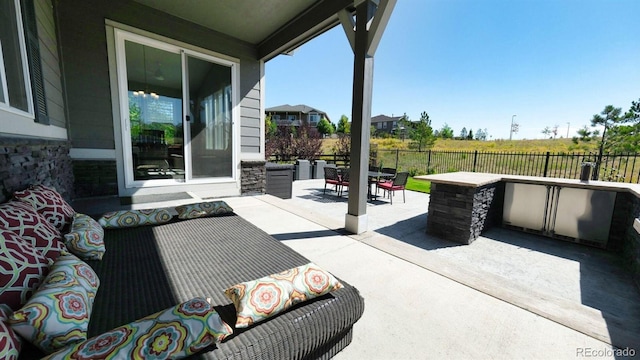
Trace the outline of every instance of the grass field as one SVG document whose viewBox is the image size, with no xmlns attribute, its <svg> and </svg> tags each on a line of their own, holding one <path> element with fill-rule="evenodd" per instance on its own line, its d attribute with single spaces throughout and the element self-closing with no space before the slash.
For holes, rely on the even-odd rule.
<svg viewBox="0 0 640 360">
<path fill-rule="evenodd" d="M 595 161 L 598 150 L 598 141 L 582 142 L 576 144 L 570 139 L 522 140 L 495 140 L 490 141 L 438 139 L 429 150 L 425 149 L 418 153 L 416 144 L 409 140 L 389 139 L 371 139 L 372 151 L 377 153 L 372 155 L 377 166 L 395 168 L 399 171 L 407 171 L 412 175 L 466 171 L 537 176 L 544 176 L 574 179 L 579 177 L 582 163 Z M 605 154 L 599 168 L 599 180 L 610 181 L 638 182 L 639 173 L 635 155 L 627 156 L 623 154 Z M 324 139 L 323 144 L 323 154 L 333 154 L 337 139 Z M 429 192 L 416 186 L 426 184 L 416 184 L 410 183 L 407 189 Z"/>
<path fill-rule="evenodd" d="M 438 151 L 475 151 L 475 150 L 487 152 L 524 152 L 528 153 L 535 152 L 588 152 L 590 151 L 595 152 L 599 149 L 597 141 L 581 142 L 578 144 L 574 144 L 571 139 L 524 140 L 497 140 L 489 141 L 467 140 L 438 139 L 431 149 Z M 387 139 L 371 139 L 371 144 L 382 150 L 417 150 L 417 146 L 410 140 L 404 141 L 397 139 L 389 138 Z M 332 154 L 337 141 L 336 139 L 324 139 L 322 149 L 323 154 Z"/>
<path fill-rule="evenodd" d="M 407 181 L 406 189 L 409 190 L 421 192 L 426 193 L 430 193 L 430 187 L 431 183 L 427 181 L 421 180 L 416 180 L 412 178 L 408 178 L 408 183 Z"/>
</svg>

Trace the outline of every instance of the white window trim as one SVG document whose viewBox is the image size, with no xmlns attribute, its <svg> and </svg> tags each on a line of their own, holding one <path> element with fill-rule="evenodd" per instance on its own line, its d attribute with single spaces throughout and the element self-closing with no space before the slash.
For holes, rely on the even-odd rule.
<svg viewBox="0 0 640 360">
<path fill-rule="evenodd" d="M 22 68 L 24 75 L 25 89 L 28 107 L 28 111 L 21 110 L 10 106 L 8 102 L 8 87 L 6 83 L 6 70 L 4 67 L 4 60 L 0 59 L 0 70 L 3 76 L 2 85 L 6 95 L 6 102 L 0 102 L 0 133 L 10 136 L 23 136 L 37 138 L 55 139 L 68 140 L 67 130 L 61 127 L 39 123 L 35 122 L 35 115 L 31 85 L 31 76 L 28 63 L 28 58 L 26 50 L 26 41 L 24 33 L 24 26 L 22 20 L 22 9 L 19 0 L 14 0 L 16 12 L 19 42 L 22 59 Z M 0 51 L 0 58 L 3 56 L 1 49 Z"/>
<path fill-rule="evenodd" d="M 2 86 L 2 93 L 3 97 L 4 98 L 0 99 L 0 104 L 5 105 L 3 104 L 8 104 L 8 88 L 6 79 L 6 74 L 4 62 L 2 43 L 1 39 L 0 42 L 0 79 L 2 80 L 0 85 Z"/>
<path fill-rule="evenodd" d="M 10 106 L 8 100 L 8 92 L 5 92 L 7 102 L 0 103 L 0 110 L 9 111 L 19 115 L 26 115 L 35 120 L 33 100 L 31 89 L 31 80 L 26 49 L 26 42 L 24 32 L 24 26 L 22 20 L 22 12 L 21 5 L 19 0 L 14 0 L 15 13 L 16 19 L 19 43 L 22 61 L 22 69 L 24 76 L 27 105 L 28 110 L 26 111 L 19 109 Z M 0 57 L 3 76 L 5 73 L 2 49 L 0 46 Z M 8 87 L 6 83 L 6 77 L 2 76 L 3 90 L 8 91 Z"/>
</svg>

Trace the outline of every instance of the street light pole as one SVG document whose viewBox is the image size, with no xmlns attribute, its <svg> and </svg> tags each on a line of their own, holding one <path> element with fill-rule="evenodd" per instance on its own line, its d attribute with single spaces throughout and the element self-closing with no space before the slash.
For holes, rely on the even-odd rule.
<svg viewBox="0 0 640 360">
<path fill-rule="evenodd" d="M 511 125 L 510 130 L 510 136 L 509 140 L 512 140 L 513 129 L 514 119 L 516 116 L 517 115 L 512 115 Z"/>
<path fill-rule="evenodd" d="M 568 127 L 567 130 L 567 138 L 569 138 L 570 123 L 571 122 L 567 122 Z"/>
</svg>

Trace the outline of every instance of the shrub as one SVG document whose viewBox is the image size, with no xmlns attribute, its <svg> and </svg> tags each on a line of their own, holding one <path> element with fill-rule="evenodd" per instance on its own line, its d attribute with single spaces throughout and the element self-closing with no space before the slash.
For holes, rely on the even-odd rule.
<svg viewBox="0 0 640 360">
<path fill-rule="evenodd" d="M 349 134 L 339 134 L 338 141 L 334 144 L 333 149 L 332 148 L 334 154 L 341 155 L 346 155 L 350 154 L 351 142 L 351 138 Z"/>
<path fill-rule="evenodd" d="M 420 170 L 416 167 L 411 167 L 408 172 L 410 177 L 414 177 L 418 175 L 422 175 L 420 174 Z"/>
<path fill-rule="evenodd" d="M 275 156 L 281 161 L 290 161 L 296 158 L 314 160 L 318 158 L 321 153 L 322 142 L 320 134 L 317 129 L 310 127 L 307 123 L 297 128 L 290 126 L 279 126 L 275 134 L 267 135 L 265 146 L 265 151 L 267 158 Z"/>
</svg>

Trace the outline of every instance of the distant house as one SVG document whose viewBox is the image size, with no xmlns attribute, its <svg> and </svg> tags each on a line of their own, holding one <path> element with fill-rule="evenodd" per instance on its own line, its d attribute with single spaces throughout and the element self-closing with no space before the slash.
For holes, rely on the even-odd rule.
<svg viewBox="0 0 640 360">
<path fill-rule="evenodd" d="M 376 128 L 376 133 L 386 132 L 392 134 L 398 126 L 399 121 L 403 118 L 400 116 L 390 117 L 385 115 L 378 115 L 371 118 L 371 125 Z"/>
<path fill-rule="evenodd" d="M 306 105 L 298 105 L 292 106 L 287 104 L 287 105 L 278 106 L 265 109 L 265 113 L 272 116 L 272 120 L 276 121 L 277 125 L 294 126 L 300 126 L 303 122 L 307 122 L 310 126 L 315 127 L 322 118 L 325 118 L 330 121 L 328 115 L 324 112 Z"/>
</svg>

